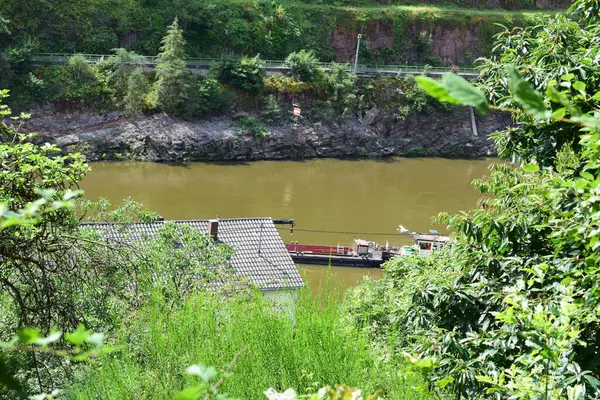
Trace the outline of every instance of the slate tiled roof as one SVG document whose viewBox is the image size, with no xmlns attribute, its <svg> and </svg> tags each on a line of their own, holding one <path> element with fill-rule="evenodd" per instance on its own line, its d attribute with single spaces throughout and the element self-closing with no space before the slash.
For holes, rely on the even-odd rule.
<svg viewBox="0 0 600 400">
<path fill-rule="evenodd" d="M 248 279 L 260 289 L 266 290 L 294 289 L 303 287 L 304 283 L 297 268 L 287 250 L 284 243 L 271 218 L 243 218 L 239 219 L 220 219 L 218 227 L 218 241 L 231 245 L 236 250 L 231 263 L 237 274 Z M 150 223 L 134 223 L 127 226 L 127 234 L 123 235 L 122 226 L 117 229 L 115 224 L 109 223 L 84 223 L 81 225 L 101 232 L 106 240 L 122 240 L 125 235 L 128 240 L 142 240 L 157 233 L 158 229 L 166 222 L 159 221 Z M 204 233 L 208 232 L 209 220 L 183 220 L 179 221 L 168 221 L 180 225 L 188 225 L 197 229 Z"/>
</svg>

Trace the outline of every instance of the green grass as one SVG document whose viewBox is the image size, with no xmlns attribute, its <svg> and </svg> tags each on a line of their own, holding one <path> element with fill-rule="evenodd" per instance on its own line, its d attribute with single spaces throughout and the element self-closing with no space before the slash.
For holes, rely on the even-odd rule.
<svg viewBox="0 0 600 400">
<path fill-rule="evenodd" d="M 450 7 L 428 5 L 424 6 L 408 5 L 388 5 L 366 6 L 340 6 L 324 4 L 311 4 L 285 0 L 277 2 L 286 8 L 311 9 L 325 9 L 362 12 L 403 12 L 408 11 L 416 14 L 421 13 L 429 13 L 442 16 L 450 12 L 458 14 L 479 15 L 491 15 L 500 16 L 513 15 L 534 16 L 553 15 L 567 12 L 563 9 L 550 10 L 552 9 L 528 10 L 481 9 L 479 8 L 465 8 L 449 6 Z M 222 0 L 226 2 L 241 4 L 252 3 L 248 0 Z"/>
<path fill-rule="evenodd" d="M 402 367 L 391 368 L 379 362 L 369 353 L 367 341 L 346 329 L 341 320 L 341 295 L 335 294 L 316 298 L 306 289 L 300 295 L 291 317 L 290 312 L 275 308 L 260 295 L 250 299 L 226 299 L 212 295 L 201 295 L 172 310 L 160 301 L 154 301 L 142 310 L 139 317 L 120 333 L 118 341 L 126 344 L 128 349 L 102 362 L 100 368 L 90 366 L 67 396 L 73 399 L 172 399 L 174 393 L 195 381 L 182 373 L 187 366 L 198 363 L 215 366 L 219 372 L 224 372 L 236 353 L 246 345 L 248 349 L 238 360 L 222 387 L 223 391 L 244 399 L 265 399 L 263 392 L 270 387 L 282 390 L 292 387 L 300 393 L 314 391 L 319 387 L 344 383 L 370 392 L 381 389 L 389 399 L 422 399 L 411 387 L 418 383 L 417 377 L 401 378 Z"/>
</svg>

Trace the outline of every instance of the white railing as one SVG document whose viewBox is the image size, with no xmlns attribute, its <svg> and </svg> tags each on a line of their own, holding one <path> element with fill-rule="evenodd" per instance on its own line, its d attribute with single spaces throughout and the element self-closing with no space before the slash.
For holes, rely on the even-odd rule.
<svg viewBox="0 0 600 400">
<path fill-rule="evenodd" d="M 426 72 L 437 74 L 442 74 L 452 72 L 462 75 L 475 76 L 479 75 L 478 71 L 473 68 L 457 67 L 442 67 L 422 66 L 400 65 L 376 65 L 359 65 L 356 72 L 362 74 L 391 74 L 389 73 L 404 74 L 411 73 L 418 74 Z M 65 63 L 70 56 L 77 55 L 83 56 L 89 63 L 96 63 L 105 60 L 112 55 L 102 54 L 83 54 L 79 53 L 75 54 L 57 53 L 38 53 L 33 56 L 33 60 L 37 62 L 56 63 Z M 187 65 L 192 68 L 208 68 L 211 64 L 223 61 L 223 59 L 209 58 L 187 58 Z M 286 70 L 290 68 L 285 66 L 285 62 L 280 60 L 260 60 L 264 62 L 266 69 L 279 69 Z M 136 64 L 154 65 L 157 60 L 158 56 L 140 56 L 140 60 L 131 63 Z M 354 69 L 350 64 L 319 62 L 320 67 L 327 69 L 337 65 L 346 65 L 348 71 L 354 71 Z"/>
</svg>

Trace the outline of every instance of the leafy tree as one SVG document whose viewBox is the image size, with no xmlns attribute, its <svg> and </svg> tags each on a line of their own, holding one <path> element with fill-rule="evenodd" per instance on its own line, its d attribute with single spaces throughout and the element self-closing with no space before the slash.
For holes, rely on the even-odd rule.
<svg viewBox="0 0 600 400">
<path fill-rule="evenodd" d="M 495 165 L 489 178 L 476 182 L 477 187 L 487 195 L 481 202 L 481 207 L 468 213 L 440 217 L 456 234 L 456 244 L 447 250 L 428 257 L 395 259 L 386 265 L 386 277 L 371 288 L 357 290 L 349 306 L 354 322 L 375 337 L 396 358 L 405 350 L 405 356 L 432 379 L 431 389 L 441 395 L 470 398 L 529 399 L 596 399 L 599 392 L 599 318 L 600 210 L 597 199 L 600 182 L 600 134 L 598 70 L 592 67 L 599 51 L 597 25 L 583 28 L 559 15 L 543 26 L 498 35 L 499 58 L 483 63 L 484 79 L 481 92 L 458 76 L 446 75 L 441 83 L 426 77 L 417 78 L 421 87 L 441 101 L 472 106 L 480 113 L 498 109 L 511 112 L 517 125 L 493 136 L 500 153 L 513 159 L 516 163 Z M 522 74 L 507 61 L 522 66 Z"/>
<path fill-rule="evenodd" d="M 447 105 L 438 102 L 426 94 L 418 85 L 415 79 L 411 74 L 405 77 L 399 76 L 394 78 L 388 77 L 381 77 L 370 79 L 361 80 L 358 85 L 358 100 L 360 110 L 363 114 L 375 107 L 381 110 L 385 110 L 391 113 L 396 120 L 403 120 L 413 113 L 423 113 L 436 112 L 447 109 Z"/>
<path fill-rule="evenodd" d="M 4 46 L 0 45 L 0 87 L 6 88 L 10 84 L 10 80 L 11 74 L 9 61 L 8 57 L 7 50 Z M 7 36 L 11 34 L 8 28 L 9 21 L 5 19 L 0 15 L 0 39 L 5 35 Z"/>
<path fill-rule="evenodd" d="M 587 24 L 591 25 L 600 21 L 600 5 L 597 1 L 591 0 L 575 0 L 572 4 L 569 11 L 579 16 L 582 21 Z"/>
<path fill-rule="evenodd" d="M 64 318 L 61 322 L 67 323 L 72 317 L 68 299 L 72 294 L 58 289 L 56 278 L 70 271 L 71 263 L 63 264 L 63 260 L 68 259 L 68 249 L 60 237 L 60 232 L 70 233 L 77 227 L 77 221 L 71 217 L 71 213 L 68 209 L 60 208 L 55 211 L 51 210 L 39 216 L 36 226 L 21 226 L 7 227 L 0 232 L 1 239 L 0 252 L 1 258 L 0 285 L 14 300 L 20 325 L 32 325 L 47 329 L 53 324 L 58 322 L 57 317 Z M 34 203 L 42 196 L 48 200 L 69 199 L 79 194 L 71 190 L 73 183 L 79 182 L 85 174 L 87 167 L 80 155 L 59 155 L 59 150 L 51 145 L 37 146 L 29 142 L 34 135 L 22 135 L 13 127 L 2 121 L 0 125 L 0 160 L 5 167 L 0 175 L 0 200 L 9 210 L 24 210 L 28 204 Z M 10 110 L 4 108 L 3 115 L 10 115 Z"/>
<path fill-rule="evenodd" d="M 201 114 L 217 110 L 222 109 L 228 106 L 230 102 L 220 83 L 215 79 L 211 77 L 207 77 L 198 79 L 195 86 L 195 95 L 193 100 L 195 113 Z"/>
<path fill-rule="evenodd" d="M 335 116 L 346 116 L 352 107 L 356 106 L 357 97 L 356 76 L 349 72 L 345 66 L 341 65 L 337 65 L 331 67 L 325 74 L 323 80 L 323 87 L 328 100 L 335 112 Z"/>
<path fill-rule="evenodd" d="M 185 41 L 183 38 L 183 32 L 179 26 L 177 17 L 175 18 L 162 42 L 161 51 L 158 57 L 156 68 L 156 81 L 154 85 L 154 102 L 155 106 L 169 113 L 177 115 L 189 114 L 190 98 L 191 87 L 190 80 L 190 73 L 186 68 Z"/>
<path fill-rule="evenodd" d="M 549 87 L 558 85 L 557 89 L 574 84 L 577 81 L 585 81 L 588 91 L 592 93 L 600 88 L 600 71 L 597 67 L 597 58 L 600 52 L 600 28 L 594 24 L 582 29 L 578 23 L 562 15 L 557 15 L 541 25 L 522 29 L 506 29 L 498 34 L 493 58 L 480 60 L 482 81 L 480 85 L 490 100 L 502 107 L 513 107 L 517 102 L 509 95 L 508 74 L 503 65 L 512 64 L 523 73 L 524 78 L 536 89 L 542 92 L 553 89 Z M 500 157 L 518 157 L 525 160 L 535 159 L 542 165 L 552 165 L 556 159 L 556 155 L 565 145 L 577 148 L 579 127 L 559 122 L 548 123 L 534 120 L 527 114 L 515 114 L 517 129 L 511 130 L 510 136 L 503 132 L 495 136 Z M 590 109 L 586 99 L 579 97 L 572 100 L 585 111 Z M 560 113 L 562 108 L 568 113 L 565 107 L 558 105 L 551 110 Z"/>
<path fill-rule="evenodd" d="M 69 57 L 65 65 L 49 67 L 42 72 L 41 76 L 47 88 L 46 98 L 50 100 L 59 100 L 78 103 L 88 105 L 104 105 L 104 95 L 106 92 L 105 80 L 102 74 L 93 66 L 88 61 L 83 55 L 78 54 Z"/>
<path fill-rule="evenodd" d="M 127 78 L 127 89 L 126 94 L 123 100 L 125 111 L 128 115 L 134 116 L 139 114 L 147 108 L 147 96 L 150 91 L 150 85 L 142 69 L 139 68 L 134 70 Z"/>
<path fill-rule="evenodd" d="M 262 89 L 264 84 L 265 66 L 258 55 L 252 58 L 244 56 L 236 60 L 225 60 L 219 67 L 219 78 L 221 82 L 230 84 L 238 89 L 248 93 L 254 94 L 259 93 Z"/>
<path fill-rule="evenodd" d="M 290 53 L 285 61 L 285 66 L 289 67 L 291 76 L 301 81 L 308 82 L 314 82 L 320 80 L 322 72 L 319 67 L 319 61 L 313 50 L 305 51 L 307 50 L 300 50 L 302 51 Z"/>
<path fill-rule="evenodd" d="M 115 54 L 100 62 L 98 66 L 99 70 L 106 72 L 106 82 L 108 87 L 111 91 L 113 96 L 113 103 L 118 105 L 125 101 L 125 98 L 128 93 L 130 75 L 139 68 L 138 63 L 145 59 L 136 53 L 127 50 L 123 48 L 118 48 L 113 50 Z"/>
<path fill-rule="evenodd" d="M 277 100 L 274 95 L 270 95 L 266 98 L 262 113 L 262 117 L 269 122 L 273 122 L 277 120 L 281 117 L 281 109 Z"/>
</svg>

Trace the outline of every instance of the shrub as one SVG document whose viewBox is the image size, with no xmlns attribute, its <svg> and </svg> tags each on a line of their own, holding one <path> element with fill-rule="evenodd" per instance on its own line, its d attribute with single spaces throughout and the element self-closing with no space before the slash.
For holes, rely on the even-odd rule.
<svg viewBox="0 0 600 400">
<path fill-rule="evenodd" d="M 273 93 L 284 93 L 290 95 L 297 95 L 312 89 L 316 86 L 315 85 L 300 81 L 296 79 L 291 77 L 275 76 L 271 76 L 265 79 L 265 89 Z"/>
<path fill-rule="evenodd" d="M 258 55 L 252 58 L 244 56 L 236 60 L 224 60 L 219 67 L 219 78 L 221 82 L 229 84 L 238 89 L 253 94 L 259 93 L 263 88 L 265 72 L 264 65 Z"/>
<path fill-rule="evenodd" d="M 127 89 L 126 94 L 123 100 L 126 114 L 133 116 L 138 115 L 149 107 L 149 105 L 146 100 L 147 96 L 150 91 L 150 85 L 142 69 L 136 69 L 127 77 Z"/>
<path fill-rule="evenodd" d="M 313 82 L 318 81 L 321 77 L 322 72 L 319 66 L 319 61 L 314 52 L 312 51 L 301 50 L 301 51 L 289 54 L 285 61 L 285 66 L 289 67 L 291 76 L 301 81 L 308 82 Z"/>
<path fill-rule="evenodd" d="M 114 104 L 119 106 L 123 102 L 125 97 L 128 93 L 129 83 L 129 76 L 139 67 L 135 64 L 143 60 L 143 57 L 135 53 L 122 48 L 113 49 L 114 54 L 98 63 L 98 71 L 105 72 L 107 85 L 112 94 Z M 139 75 L 136 79 L 139 79 Z"/>
<path fill-rule="evenodd" d="M 270 134 L 266 129 L 264 125 L 251 116 L 245 116 L 238 119 L 235 124 L 240 130 L 240 134 L 249 134 L 257 138 L 269 136 Z"/>
<path fill-rule="evenodd" d="M 274 95 L 269 95 L 266 100 L 263 110 L 262 115 L 267 121 L 272 122 L 279 119 L 281 116 L 281 110 L 276 98 Z"/>
<path fill-rule="evenodd" d="M 201 78 L 197 81 L 196 90 L 196 96 L 194 100 L 195 108 L 195 112 L 200 114 L 225 108 L 230 104 L 231 100 L 224 91 L 220 83 L 215 79 L 208 77 L 206 78 Z"/>
<path fill-rule="evenodd" d="M 331 66 L 331 69 L 324 74 L 323 83 L 323 88 L 327 96 L 327 98 L 334 110 L 337 117 L 345 117 L 351 108 L 357 106 L 357 97 L 356 76 L 348 71 L 346 66 L 342 65 Z"/>
<path fill-rule="evenodd" d="M 42 78 L 46 83 L 49 91 L 48 96 L 50 100 L 61 100 L 65 101 L 76 102 L 87 105 L 103 105 L 103 100 L 102 96 L 106 91 L 104 80 L 101 75 L 87 60 L 83 55 L 75 55 L 67 59 L 66 65 L 47 68 L 42 74 Z"/>
</svg>

